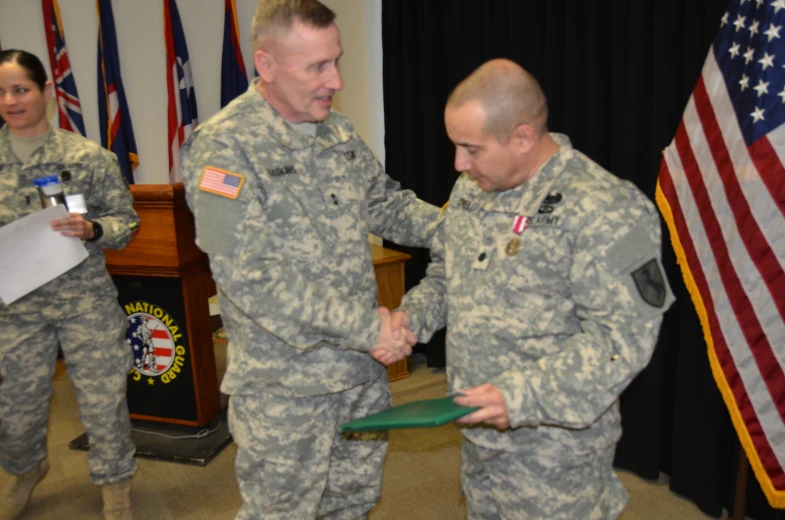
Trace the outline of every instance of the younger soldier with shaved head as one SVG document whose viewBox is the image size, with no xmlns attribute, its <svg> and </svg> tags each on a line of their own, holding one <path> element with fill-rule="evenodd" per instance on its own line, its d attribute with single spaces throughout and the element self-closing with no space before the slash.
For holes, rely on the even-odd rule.
<svg viewBox="0 0 785 520">
<path fill-rule="evenodd" d="M 612 468 L 615 446 L 621 435 L 618 396 L 650 359 L 662 319 L 673 299 L 660 262 L 660 221 L 654 206 L 633 184 L 616 178 L 570 145 L 568 137 L 547 132 L 547 102 L 536 80 L 514 62 L 494 59 L 475 71 L 451 93 L 445 112 L 446 131 L 456 147 L 455 168 L 462 173 L 454 187 L 431 250 L 432 260 L 424 280 L 407 294 L 401 307 L 411 318 L 411 328 L 423 342 L 447 324 L 447 372 L 450 392 L 464 394 L 454 399 L 457 404 L 481 408 L 464 418 L 461 483 L 467 498 L 468 518 L 546 520 L 604 520 L 618 517 L 628 497 Z"/>
<path fill-rule="evenodd" d="M 376 307 L 377 289 L 367 235 L 369 231 L 401 244 L 429 247 L 439 212 L 389 178 L 347 119 L 331 110 L 334 95 L 343 85 L 337 63 L 343 52 L 334 13 L 316 0 L 261 0 L 252 27 L 254 58 L 259 77 L 250 88 L 197 130 L 183 149 L 183 168 L 188 202 L 195 216 L 198 245 L 209 255 L 212 272 L 220 291 L 222 316 L 229 341 L 228 367 L 221 389 L 231 395 L 229 415 L 231 433 L 238 446 L 236 473 L 243 500 L 237 519 L 364 518 L 380 497 L 382 467 L 387 445 L 385 434 L 340 435 L 338 425 L 390 407 L 389 384 L 384 366 L 409 354 L 416 339 L 407 329 L 392 332 L 390 311 Z"/>
</svg>

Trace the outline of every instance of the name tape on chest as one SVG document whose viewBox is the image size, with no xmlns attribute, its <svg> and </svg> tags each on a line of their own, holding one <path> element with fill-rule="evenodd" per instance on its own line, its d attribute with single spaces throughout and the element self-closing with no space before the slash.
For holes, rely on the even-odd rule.
<svg viewBox="0 0 785 520">
<path fill-rule="evenodd" d="M 458 200 L 456 206 L 459 208 L 466 211 L 473 212 L 477 211 L 479 209 L 479 205 L 466 199 L 462 198 Z"/>
<path fill-rule="evenodd" d="M 279 167 L 270 169 L 269 172 L 271 176 L 279 176 L 291 174 L 296 173 L 296 169 L 294 165 L 286 165 Z"/>
<path fill-rule="evenodd" d="M 529 223 L 529 227 L 560 227 L 560 216 L 548 215 L 538 215 L 533 217 L 532 217 Z"/>
<path fill-rule="evenodd" d="M 200 190 L 235 200 L 238 197 L 245 182 L 245 176 L 241 174 L 230 172 L 209 166 L 206 166 L 203 172 L 199 185 Z"/>
</svg>

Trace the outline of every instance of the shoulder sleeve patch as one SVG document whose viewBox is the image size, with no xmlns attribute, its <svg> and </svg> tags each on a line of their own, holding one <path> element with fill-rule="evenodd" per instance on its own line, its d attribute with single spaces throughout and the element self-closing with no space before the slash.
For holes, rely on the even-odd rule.
<svg viewBox="0 0 785 520">
<path fill-rule="evenodd" d="M 656 259 L 652 259 L 630 273 L 637 290 L 644 301 L 653 306 L 659 308 L 663 307 L 666 299 L 667 291 L 665 279 Z"/>
<path fill-rule="evenodd" d="M 245 176 L 241 174 L 231 172 L 212 167 L 208 165 L 203 171 L 199 184 L 200 190 L 231 199 L 236 200 L 245 182 Z"/>
</svg>

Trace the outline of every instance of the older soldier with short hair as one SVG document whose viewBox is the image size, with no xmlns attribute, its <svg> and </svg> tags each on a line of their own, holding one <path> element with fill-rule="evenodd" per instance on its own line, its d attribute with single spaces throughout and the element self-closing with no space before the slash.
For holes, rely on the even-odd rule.
<svg viewBox="0 0 785 520">
<path fill-rule="evenodd" d="M 188 202 L 195 215 L 198 244 L 208 255 L 221 298 L 221 311 L 229 342 L 229 362 L 221 390 L 230 395 L 230 426 L 238 451 L 235 470 L 244 502 L 237 519 L 363 518 L 379 499 L 386 438 L 382 433 L 342 437 L 338 425 L 390 407 L 389 383 L 384 365 L 407 356 L 417 339 L 406 329 L 393 334 L 389 310 L 376 308 L 377 289 L 367 236 L 370 231 L 400 244 L 429 247 L 439 212 L 390 179 L 346 118 L 331 110 L 334 94 L 343 87 L 337 63 L 343 52 L 334 13 L 316 0 L 263 1 L 259 4 L 252 28 L 254 56 L 259 78 L 244 93 L 198 129 L 184 147 L 183 166 Z"/>
<path fill-rule="evenodd" d="M 621 433 L 618 396 L 650 359 L 664 313 L 673 301 L 660 261 L 660 221 L 654 206 L 633 184 L 616 178 L 570 145 L 568 137 L 547 132 L 547 101 L 535 79 L 514 62 L 496 59 L 480 67 L 454 90 L 445 109 L 446 131 L 456 147 L 455 166 L 461 173 L 442 217 L 426 278 L 406 295 L 401 307 L 411 316 L 411 328 L 424 341 L 446 324 L 449 391 L 465 394 L 454 399 L 457 404 L 481 408 L 463 418 L 462 485 L 467 498 L 469 518 L 545 520 L 617 518 L 628 496 L 612 469 L 614 450 Z"/>
</svg>

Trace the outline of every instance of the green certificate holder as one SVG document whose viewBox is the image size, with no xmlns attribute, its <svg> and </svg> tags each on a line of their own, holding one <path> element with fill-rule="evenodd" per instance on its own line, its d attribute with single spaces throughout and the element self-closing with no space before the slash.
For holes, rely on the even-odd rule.
<svg viewBox="0 0 785 520">
<path fill-rule="evenodd" d="M 478 407 L 465 407 L 454 404 L 452 396 L 438 399 L 416 401 L 390 408 L 381 412 L 359 419 L 345 423 L 340 426 L 342 432 L 346 433 L 366 431 L 377 431 L 398 428 L 418 428 L 439 426 L 455 420 L 479 409 Z"/>
</svg>

